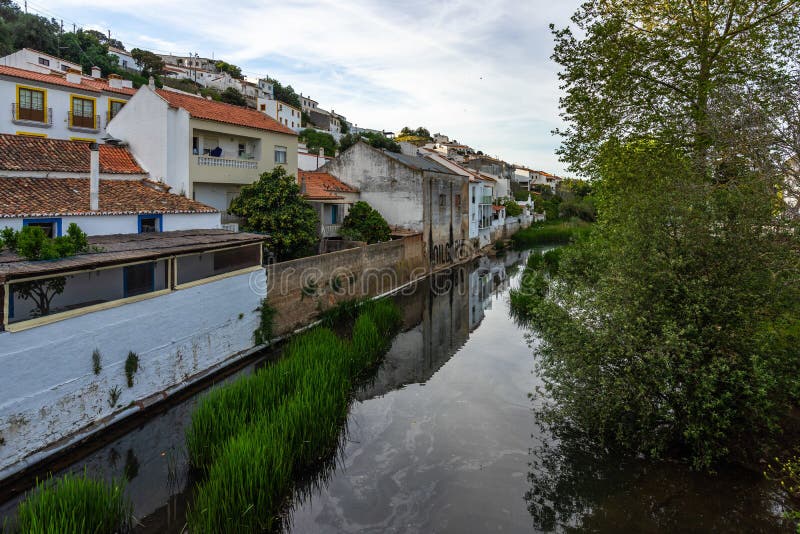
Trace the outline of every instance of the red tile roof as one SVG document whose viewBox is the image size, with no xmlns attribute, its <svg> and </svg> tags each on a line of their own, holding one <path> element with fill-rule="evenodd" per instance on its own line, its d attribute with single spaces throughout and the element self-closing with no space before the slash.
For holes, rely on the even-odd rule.
<svg viewBox="0 0 800 534">
<path fill-rule="evenodd" d="M 34 217 L 81 215 L 113 215 L 151 213 L 217 213 L 216 209 L 179 195 L 171 194 L 152 182 L 141 180 L 100 180 L 99 210 L 94 212 L 90 210 L 89 178 L 0 178 L 0 218 L 29 216 Z"/>
<path fill-rule="evenodd" d="M 67 81 L 66 76 L 59 74 L 47 74 L 6 66 L 0 66 L 0 75 L 24 79 L 26 80 L 68 87 L 75 89 L 80 89 L 92 92 L 111 92 L 129 95 L 133 95 L 137 89 L 129 88 L 119 88 L 111 87 L 106 79 L 99 79 L 83 76 L 80 83 L 78 84 Z"/>
<path fill-rule="evenodd" d="M 0 134 L 0 170 L 15 171 L 38 171 L 90 173 L 90 154 L 89 143 L 82 141 L 75 141 L 6 134 Z M 100 145 L 100 172 L 111 174 L 146 174 L 126 148 L 108 145 Z"/>
<path fill-rule="evenodd" d="M 310 171 L 298 171 L 298 180 L 304 197 L 311 200 L 338 200 L 344 198 L 335 193 L 358 193 L 358 190 L 342 182 L 332 175 L 326 172 Z"/>
<path fill-rule="evenodd" d="M 169 91 L 161 89 L 156 92 L 172 106 L 185 109 L 194 118 L 242 126 L 291 135 L 296 137 L 297 133 L 265 114 L 248 108 L 211 100 L 197 96 Z"/>
</svg>

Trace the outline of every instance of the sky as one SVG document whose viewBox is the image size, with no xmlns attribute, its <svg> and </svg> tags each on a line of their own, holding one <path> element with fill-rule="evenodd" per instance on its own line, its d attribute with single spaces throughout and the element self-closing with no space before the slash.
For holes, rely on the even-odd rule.
<svg viewBox="0 0 800 534">
<path fill-rule="evenodd" d="M 404 126 L 422 126 L 507 161 L 564 175 L 565 171 L 555 152 L 560 140 L 550 132 L 560 126 L 558 66 L 550 59 L 553 43 L 548 24 L 564 27 L 581 0 L 409 0 L 401 2 L 385 0 L 171 0 L 28 0 L 29 11 L 64 20 L 65 31 L 75 25 L 102 31 L 123 42 L 128 50 L 135 47 L 182 55 L 193 53 L 237 64 L 251 80 L 267 75 L 318 101 L 321 108 L 335 111 L 360 127 L 398 131 Z"/>
</svg>

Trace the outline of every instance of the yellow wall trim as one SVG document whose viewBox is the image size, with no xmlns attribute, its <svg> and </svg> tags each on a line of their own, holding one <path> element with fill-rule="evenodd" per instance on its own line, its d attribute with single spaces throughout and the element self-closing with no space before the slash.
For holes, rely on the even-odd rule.
<svg viewBox="0 0 800 534">
<path fill-rule="evenodd" d="M 79 95 L 71 94 L 70 97 L 69 123 L 69 127 L 76 127 L 73 125 L 74 111 L 74 104 L 75 100 L 86 100 L 92 102 L 92 107 L 93 111 L 92 116 L 92 122 L 93 126 L 92 129 L 98 129 L 97 120 L 98 109 L 97 108 L 97 98 L 88 96 Z"/>
<path fill-rule="evenodd" d="M 45 120 L 43 124 L 48 124 L 48 119 L 47 90 L 40 87 L 17 84 L 16 87 L 16 96 L 17 114 L 19 113 L 20 99 L 20 90 L 24 89 L 43 93 L 43 108 Z M 45 137 L 47 135 L 42 135 Z"/>
<path fill-rule="evenodd" d="M 47 134 L 43 133 L 32 132 L 20 131 L 16 131 L 16 135 L 35 137 L 38 137 L 47 138 Z"/>
</svg>

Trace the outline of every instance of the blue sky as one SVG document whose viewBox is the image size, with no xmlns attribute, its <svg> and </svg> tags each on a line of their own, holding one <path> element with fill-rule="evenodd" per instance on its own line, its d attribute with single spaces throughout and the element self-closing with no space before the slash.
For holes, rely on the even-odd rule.
<svg viewBox="0 0 800 534">
<path fill-rule="evenodd" d="M 397 131 L 404 126 L 423 126 L 506 160 L 562 174 L 564 169 L 554 152 L 560 142 L 550 131 L 559 126 L 557 66 L 549 59 L 553 42 L 547 24 L 565 25 L 580 0 L 453 0 L 447 1 L 411 0 L 403 2 L 356 0 L 254 0 L 227 2 L 216 0 L 173 1 L 155 0 L 29 0 L 29 9 L 64 20 L 65 29 L 76 25 L 110 32 L 130 49 L 136 47 L 179 54 L 196 53 L 238 64 L 250 78 L 269 75 L 318 101 L 323 108 L 335 110 L 359 126 Z"/>
</svg>

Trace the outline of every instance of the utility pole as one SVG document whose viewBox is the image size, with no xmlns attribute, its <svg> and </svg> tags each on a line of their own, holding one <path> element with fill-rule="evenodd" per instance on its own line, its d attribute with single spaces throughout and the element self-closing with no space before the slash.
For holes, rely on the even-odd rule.
<svg viewBox="0 0 800 534">
<path fill-rule="evenodd" d="M 27 4 L 27 0 L 25 0 L 24 3 L 24 9 L 26 14 L 28 13 Z"/>
</svg>

